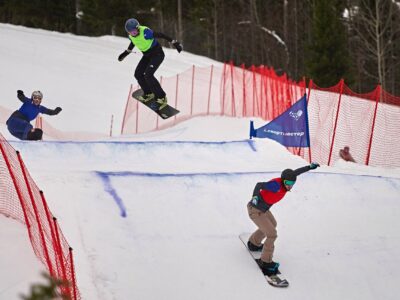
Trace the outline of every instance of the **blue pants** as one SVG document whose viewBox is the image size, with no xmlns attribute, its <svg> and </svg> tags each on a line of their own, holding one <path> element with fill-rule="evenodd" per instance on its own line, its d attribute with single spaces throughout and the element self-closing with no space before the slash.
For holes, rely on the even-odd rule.
<svg viewBox="0 0 400 300">
<path fill-rule="evenodd" d="M 15 117 L 11 116 L 7 121 L 6 123 L 9 131 L 12 135 L 19 139 L 23 140 L 27 140 L 27 138 L 28 134 L 33 127 L 28 121 Z"/>
</svg>

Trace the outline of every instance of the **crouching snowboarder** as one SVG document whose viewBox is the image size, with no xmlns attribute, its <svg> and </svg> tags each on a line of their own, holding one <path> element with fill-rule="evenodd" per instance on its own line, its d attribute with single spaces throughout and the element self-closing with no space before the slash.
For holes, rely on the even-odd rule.
<svg viewBox="0 0 400 300">
<path fill-rule="evenodd" d="M 267 182 L 258 182 L 254 189 L 252 199 L 247 205 L 248 213 L 251 220 L 255 223 L 258 228 L 250 237 L 247 245 L 250 251 L 262 251 L 261 256 L 257 261 L 264 274 L 269 276 L 277 274 L 278 272 L 279 263 L 273 261 L 274 245 L 275 241 L 277 238 L 277 223 L 270 209 L 272 205 L 282 200 L 286 193 L 291 190 L 296 181 L 298 175 L 299 175 L 310 170 L 316 169 L 320 165 L 317 163 L 311 163 L 310 165 L 294 170 L 290 169 L 286 169 L 281 173 L 281 177 L 272 179 Z M 266 238 L 264 244 L 261 242 Z"/>
<path fill-rule="evenodd" d="M 43 131 L 38 128 L 32 128 L 34 127 L 29 123 L 36 118 L 39 113 L 50 115 L 56 115 L 62 110 L 59 106 L 53 110 L 49 109 L 44 106 L 40 105 L 43 98 L 42 92 L 38 91 L 33 91 L 31 98 L 25 96 L 22 90 L 18 90 L 17 95 L 18 99 L 23 103 L 21 107 L 12 114 L 9 118 L 6 123 L 9 131 L 12 135 L 19 139 L 24 140 L 42 140 Z"/>
</svg>

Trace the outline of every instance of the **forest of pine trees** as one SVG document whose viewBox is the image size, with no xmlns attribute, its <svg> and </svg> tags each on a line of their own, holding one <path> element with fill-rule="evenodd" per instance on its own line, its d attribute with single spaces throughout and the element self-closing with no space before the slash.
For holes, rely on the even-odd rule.
<svg viewBox="0 0 400 300">
<path fill-rule="evenodd" d="M 148 0 L 144 1 L 122 0 L 29 0 L 0 0 L 0 22 L 90 36 L 112 35 L 125 36 L 124 25 L 126 19 L 133 17 L 138 19 L 141 24 L 148 26 L 156 31 L 161 31 L 181 41 L 186 51 L 210 57 L 219 61 L 232 61 L 237 65 L 265 65 L 274 67 L 278 73 L 287 73 L 290 78 L 300 80 L 304 77 L 313 79 L 316 84 L 322 87 L 328 87 L 335 84 L 342 78 L 356 92 L 363 93 L 371 91 L 380 83 L 387 92 L 400 96 L 400 0 Z"/>
</svg>

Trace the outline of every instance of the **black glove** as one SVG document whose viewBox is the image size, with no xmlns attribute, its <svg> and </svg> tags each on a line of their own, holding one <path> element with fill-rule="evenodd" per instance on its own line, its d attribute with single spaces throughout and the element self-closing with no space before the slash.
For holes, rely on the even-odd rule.
<svg viewBox="0 0 400 300">
<path fill-rule="evenodd" d="M 56 107 L 54 110 L 54 112 L 56 115 L 63 110 L 62 109 L 61 107 Z"/>
<path fill-rule="evenodd" d="M 179 53 L 183 50 L 183 46 L 180 44 L 181 43 L 175 40 L 173 40 L 172 43 L 172 45 L 176 48 Z"/>
<path fill-rule="evenodd" d="M 309 165 L 310 170 L 313 170 L 317 168 L 318 167 L 319 167 L 321 166 L 317 163 L 314 162 Z"/>
<path fill-rule="evenodd" d="M 24 96 L 24 92 L 21 90 L 17 90 L 17 96 Z"/>
<path fill-rule="evenodd" d="M 121 61 L 128 55 L 129 55 L 130 52 L 126 50 L 124 52 L 119 55 L 118 60 Z"/>
</svg>

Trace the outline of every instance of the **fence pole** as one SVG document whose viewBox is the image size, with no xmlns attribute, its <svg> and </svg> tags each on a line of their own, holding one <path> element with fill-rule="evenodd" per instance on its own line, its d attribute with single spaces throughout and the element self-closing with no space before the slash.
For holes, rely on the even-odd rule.
<svg viewBox="0 0 400 300">
<path fill-rule="evenodd" d="M 279 112 L 286 110 L 287 103 L 287 99 L 285 97 L 285 74 L 281 75 L 283 76 L 278 77 L 279 79 L 279 93 L 280 97 L 279 102 L 284 104 L 283 109 L 281 107 L 281 110 Z"/>
<path fill-rule="evenodd" d="M 284 75 L 284 90 L 286 94 L 286 98 L 284 100 L 287 104 L 287 108 L 289 108 L 292 104 L 292 96 L 290 92 L 290 86 L 289 88 L 290 80 L 288 78 L 286 72 Z"/>
<path fill-rule="evenodd" d="M 374 112 L 373 122 L 372 125 L 370 138 L 367 156 L 365 165 L 369 165 L 370 156 L 371 152 L 373 138 L 375 126 L 377 112 L 378 104 L 381 99 L 381 87 L 379 84 L 376 89 L 376 102 Z"/>
<path fill-rule="evenodd" d="M 338 103 L 336 116 L 335 119 L 334 129 L 332 138 L 331 143 L 329 154 L 328 162 L 328 166 L 330 165 L 332 154 L 334 144 L 335 140 L 337 126 L 341 103 L 341 98 L 343 90 L 344 82 L 344 81 L 342 78 L 340 81 L 340 91 Z"/>
<path fill-rule="evenodd" d="M 48 208 L 47 203 L 45 200 L 44 194 L 43 191 L 39 191 L 42 201 L 43 206 L 45 210 L 47 221 L 50 228 L 50 230 L 52 241 L 53 249 L 57 249 L 57 241 L 55 236 L 54 225 L 51 221 L 51 217 L 50 212 Z M 57 271 L 57 275 L 59 278 L 61 274 L 58 274 L 58 269 L 56 265 Z M 55 255 L 57 255 L 57 251 L 56 250 Z M 55 259 L 56 263 L 57 265 L 57 259 Z M 52 275 L 53 277 L 55 276 L 53 275 Z"/>
<path fill-rule="evenodd" d="M 178 102 L 178 98 L 179 82 L 179 74 L 177 74 L 176 77 L 176 85 L 175 89 L 176 87 L 175 96 L 175 106 L 177 109 Z M 175 115 L 174 118 L 174 122 L 176 121 L 177 115 Z"/>
<path fill-rule="evenodd" d="M 210 111 L 210 105 L 211 93 L 212 85 L 213 71 L 214 65 L 211 65 L 210 75 L 209 88 L 208 98 L 207 111 L 207 115 L 209 115 Z"/>
<path fill-rule="evenodd" d="M 290 79 L 288 79 L 288 84 L 287 88 L 289 95 L 290 99 L 291 99 L 290 103 L 291 103 L 290 105 L 294 104 L 297 101 L 293 87 L 295 82 Z"/>
<path fill-rule="evenodd" d="M 226 85 L 226 68 L 227 64 L 225 61 L 223 69 L 223 81 L 222 79 L 223 85 L 222 91 L 223 93 L 222 98 L 222 102 L 221 115 L 224 115 L 225 111 L 225 97 L 226 91 L 225 93 Z"/>
<path fill-rule="evenodd" d="M 136 101 L 136 113 L 135 128 L 135 133 L 137 134 L 139 131 L 139 110 L 140 104 L 139 106 L 139 101 Z"/>
<path fill-rule="evenodd" d="M 121 131 L 121 135 L 122 135 L 124 131 L 125 123 L 127 115 L 127 111 L 129 103 L 131 93 L 132 89 L 132 85 L 131 83 L 126 103 L 124 114 L 122 122 Z"/>
<path fill-rule="evenodd" d="M 312 88 L 313 82 L 314 81 L 310 80 L 309 85 L 307 100 L 307 111 L 308 109 L 308 105 L 310 100 L 310 96 Z M 309 155 L 309 161 L 311 164 L 312 160 L 312 155 L 311 142 L 311 138 L 310 136 L 310 140 Z M 306 91 L 306 86 L 305 77 L 304 79 L 304 95 Z M 308 114 L 307 114 L 308 116 L 310 115 Z"/>
<path fill-rule="evenodd" d="M 274 114 L 272 117 L 272 119 L 276 118 L 279 114 L 279 104 L 280 106 L 279 99 L 279 93 L 278 78 L 276 75 L 274 68 L 271 68 L 271 75 L 273 76 L 274 86 L 273 102 L 273 108 Z"/>
<path fill-rule="evenodd" d="M 191 96 L 191 101 L 190 116 L 194 115 L 193 114 L 193 106 L 194 90 L 194 83 L 195 69 L 195 65 L 193 65 L 192 68 L 192 79 Z"/>
<path fill-rule="evenodd" d="M 77 298 L 76 284 L 75 273 L 73 257 L 72 251 L 74 250 L 70 247 L 69 248 L 69 253 L 71 269 L 72 281 L 72 285 L 71 283 L 73 290 L 74 300 L 78 299 Z"/>
<path fill-rule="evenodd" d="M 69 282 L 66 275 L 65 265 L 63 257 L 63 252 L 62 250 L 60 236 L 58 228 L 57 220 L 54 216 L 53 218 L 54 228 L 55 228 L 56 240 L 57 244 L 55 245 L 57 250 L 56 252 L 58 256 L 59 262 L 61 268 L 62 276 L 62 280 L 65 282 Z M 71 297 L 69 286 L 66 287 L 60 289 L 64 290 L 63 291 L 67 290 L 68 295 Z"/>
<path fill-rule="evenodd" d="M 43 129 L 42 116 L 40 115 L 36 118 L 35 123 L 35 128 L 38 128 Z"/>
<path fill-rule="evenodd" d="M 231 105 L 231 111 L 232 117 L 234 117 L 236 116 L 235 105 L 235 101 L 234 84 L 234 74 L 233 76 L 234 68 L 233 61 L 230 62 L 231 78 L 231 94 L 232 98 Z"/>
<path fill-rule="evenodd" d="M 253 83 L 253 107 L 252 116 L 255 116 L 255 109 L 257 96 L 256 81 L 255 66 L 253 65 L 252 64 L 251 68 Z M 259 115 L 258 109 L 257 111 L 257 115 Z"/>
<path fill-rule="evenodd" d="M 260 80 L 260 101 L 259 105 L 260 109 L 260 117 L 265 119 L 265 116 L 263 108 L 264 98 L 264 90 L 265 78 L 266 75 L 264 66 L 261 65 L 259 68 Z"/>
<path fill-rule="evenodd" d="M 268 88 L 271 83 L 271 73 L 269 69 L 264 67 L 263 79 L 264 81 L 264 90 L 263 92 L 265 96 L 265 106 L 264 119 L 269 120 L 267 119 L 271 120 L 275 118 L 273 116 L 269 118 L 268 117 L 268 112 L 272 113 L 271 112 L 273 111 L 273 105 L 271 110 L 271 107 L 272 101 L 271 101 L 273 96 L 272 89 L 270 89 Z"/>
<path fill-rule="evenodd" d="M 111 119 L 110 130 L 110 137 L 112 137 L 113 122 L 114 117 L 112 113 Z"/>
<path fill-rule="evenodd" d="M 272 87 L 271 92 L 272 90 L 271 99 L 272 107 L 271 112 L 272 110 L 273 114 L 271 117 L 271 119 L 273 119 L 278 115 L 277 111 L 279 111 L 279 109 L 278 104 L 279 106 L 278 99 L 278 95 L 277 78 L 273 68 L 271 66 L 271 70 L 269 70 L 270 75 L 270 79 Z"/>
</svg>

